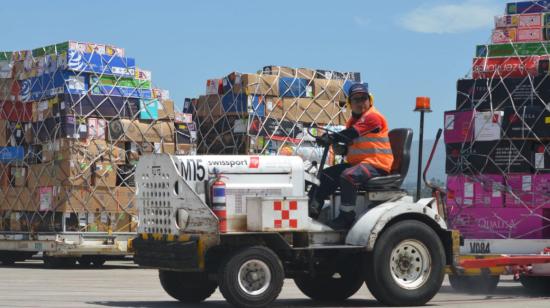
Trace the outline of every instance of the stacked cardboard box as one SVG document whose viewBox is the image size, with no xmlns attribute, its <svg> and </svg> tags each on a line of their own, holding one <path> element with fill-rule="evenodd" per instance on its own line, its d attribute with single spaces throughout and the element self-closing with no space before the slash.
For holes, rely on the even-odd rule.
<svg viewBox="0 0 550 308">
<path fill-rule="evenodd" d="M 456 110 L 445 112 L 445 139 L 447 154 L 446 168 L 449 212 L 451 224 L 462 231 L 467 238 L 522 238 L 533 239 L 550 238 L 550 109 L 549 42 L 545 41 L 547 28 L 550 24 L 550 1 L 530 1 L 507 4 L 507 15 L 496 17 L 492 40 L 493 44 L 477 46 L 471 79 L 458 80 Z"/>
<path fill-rule="evenodd" d="M 151 73 L 136 66 L 134 58 L 126 56 L 124 49 L 109 45 L 70 41 L 26 51 L 0 53 L 0 218 L 5 231 L 41 232 L 46 231 L 135 231 L 134 181 L 133 176 L 137 159 L 144 153 L 161 152 L 165 153 L 188 152 L 192 147 L 189 143 L 178 143 L 174 129 L 182 120 L 182 116 L 174 111 L 174 103 L 170 100 L 168 92 L 152 87 Z"/>
<path fill-rule="evenodd" d="M 267 66 L 253 74 L 233 72 L 222 78 L 207 80 L 206 85 L 206 93 L 197 99 L 191 100 L 184 107 L 187 112 L 192 111 L 196 122 L 198 152 L 212 154 L 246 154 L 299 155 L 310 161 L 319 160 L 322 150 L 315 146 L 313 135 L 319 133 L 318 129 L 329 126 L 341 130 L 351 112 L 346 106 L 347 92 L 352 83 L 360 81 L 360 74 L 277 66 Z"/>
</svg>

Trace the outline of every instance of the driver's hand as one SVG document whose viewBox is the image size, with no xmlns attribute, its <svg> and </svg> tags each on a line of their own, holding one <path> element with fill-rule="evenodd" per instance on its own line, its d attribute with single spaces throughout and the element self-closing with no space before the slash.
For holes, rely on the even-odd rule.
<svg viewBox="0 0 550 308">
<path fill-rule="evenodd" d="M 322 136 L 317 138 L 316 141 L 319 146 L 326 147 L 331 145 L 332 141 L 332 139 L 329 133 L 324 133 Z"/>
</svg>

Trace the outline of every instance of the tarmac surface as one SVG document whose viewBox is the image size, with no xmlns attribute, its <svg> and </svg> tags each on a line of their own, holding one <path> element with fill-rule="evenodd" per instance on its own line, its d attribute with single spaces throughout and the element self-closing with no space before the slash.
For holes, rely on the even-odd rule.
<svg viewBox="0 0 550 308">
<path fill-rule="evenodd" d="M 77 267 L 64 269 L 45 269 L 41 260 L 32 260 L 10 266 L 0 266 L 0 307 L 144 307 L 148 308 L 159 307 L 180 307 L 184 306 L 167 295 L 160 286 L 157 270 L 137 268 L 130 260 L 107 262 L 102 269 L 85 269 Z M 447 280 L 438 294 L 427 306 L 434 307 L 550 307 L 550 297 L 532 296 L 519 284 L 507 276 L 502 279 L 495 293 L 491 295 L 473 295 L 457 293 L 451 289 Z M 277 307 L 384 307 L 371 296 L 365 286 L 357 294 L 347 301 L 336 303 L 322 303 L 311 301 L 299 291 L 291 280 L 287 280 L 279 298 L 272 306 Z M 210 299 L 197 307 L 229 307 L 217 290 Z"/>
</svg>

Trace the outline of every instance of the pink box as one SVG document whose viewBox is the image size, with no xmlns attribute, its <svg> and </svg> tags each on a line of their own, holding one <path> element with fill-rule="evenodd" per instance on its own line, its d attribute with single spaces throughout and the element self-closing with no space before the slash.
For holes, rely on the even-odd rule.
<svg viewBox="0 0 550 308">
<path fill-rule="evenodd" d="M 543 21 L 543 14 L 537 13 L 533 14 L 520 14 L 519 17 L 518 29 L 533 28 L 541 28 L 544 26 Z"/>
<path fill-rule="evenodd" d="M 449 224 L 451 228 L 459 230 L 466 239 L 505 239 L 509 238 L 526 239 L 540 239 L 549 234 L 547 230 L 550 226 L 548 223 L 549 219 L 543 215 L 543 210 L 531 211 L 527 209 L 515 208 L 503 208 L 499 209 L 479 208 L 455 208 L 449 214 Z M 549 212 L 544 212 L 545 215 Z"/>
<path fill-rule="evenodd" d="M 445 143 L 458 143 L 469 142 L 472 140 L 474 129 L 474 111 L 447 111 L 444 115 L 444 137 Z"/>
<path fill-rule="evenodd" d="M 550 209 L 550 174 L 539 174 L 535 175 L 529 174 L 519 174 L 517 175 L 507 175 L 505 180 L 507 192 L 505 195 L 505 206 L 511 208 L 524 208 L 539 209 L 543 208 Z"/>
<path fill-rule="evenodd" d="M 519 29 L 517 30 L 516 39 L 517 42 L 539 42 L 544 40 L 543 36 L 543 32 L 542 28 L 538 27 L 540 28 L 524 29 Z"/>
<path fill-rule="evenodd" d="M 502 29 L 497 29 L 493 30 L 492 37 L 492 44 L 516 42 L 517 29 L 515 28 L 506 28 Z"/>
<path fill-rule="evenodd" d="M 460 175 L 456 176 L 447 176 L 447 204 L 449 207 L 466 208 L 502 208 L 504 203 L 504 192 L 503 177 L 499 175 L 481 175 L 471 176 Z"/>
</svg>

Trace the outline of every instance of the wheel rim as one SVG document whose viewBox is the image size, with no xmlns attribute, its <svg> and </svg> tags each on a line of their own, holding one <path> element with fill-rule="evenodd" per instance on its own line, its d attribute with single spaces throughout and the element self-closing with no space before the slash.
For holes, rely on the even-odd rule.
<svg viewBox="0 0 550 308">
<path fill-rule="evenodd" d="M 249 260 L 242 264 L 238 272 L 238 280 L 239 286 L 246 294 L 254 296 L 259 295 L 266 291 L 269 288 L 271 280 L 271 272 L 267 264 L 260 260 L 255 259 L 253 260 Z"/>
<path fill-rule="evenodd" d="M 431 273 L 431 257 L 428 248 L 421 242 L 414 240 L 405 240 L 401 242 L 392 250 L 390 260 L 390 271 L 395 282 L 402 288 L 410 290 L 417 289 L 426 283 Z"/>
</svg>

